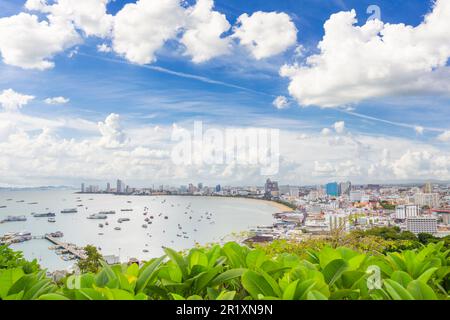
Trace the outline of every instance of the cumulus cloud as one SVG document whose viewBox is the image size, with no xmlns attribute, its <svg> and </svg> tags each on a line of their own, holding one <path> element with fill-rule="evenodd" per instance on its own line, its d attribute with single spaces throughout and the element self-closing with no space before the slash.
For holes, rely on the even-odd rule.
<svg viewBox="0 0 450 320">
<path fill-rule="evenodd" d="M 97 46 L 97 51 L 99 52 L 108 53 L 112 51 L 112 48 L 106 44 L 104 43 Z"/>
<path fill-rule="evenodd" d="M 280 74 L 291 79 L 289 87 L 290 94 L 302 105 L 315 105 L 323 107 L 334 107 L 377 97 L 436 92 L 450 92 L 450 71 L 446 65 L 450 55 L 450 2 L 446 0 L 437 0 L 431 13 L 427 15 L 422 23 L 415 27 L 403 24 L 384 23 L 378 20 L 371 20 L 358 27 L 355 10 L 333 14 L 324 25 L 325 34 L 318 46 L 320 53 L 309 56 L 303 64 L 286 65 L 281 68 Z"/>
<path fill-rule="evenodd" d="M 112 27 L 113 16 L 107 13 L 107 5 L 110 0 L 57 0 L 51 5 L 47 4 L 47 0 L 28 0 L 25 4 L 25 6 L 28 10 L 39 11 L 74 23 L 76 27 L 80 29 L 88 36 L 92 36 L 105 37 L 109 35 Z"/>
<path fill-rule="evenodd" d="M 414 129 L 416 133 L 416 134 L 420 135 L 423 135 L 424 131 L 424 128 L 421 126 L 415 126 Z"/>
<path fill-rule="evenodd" d="M 268 12 L 257 11 L 250 16 L 248 14 L 244 14 L 239 17 L 237 23 L 238 25 L 233 28 L 234 33 L 232 37 L 239 39 L 241 45 L 248 49 L 255 58 L 259 60 L 273 56 L 282 53 L 290 47 L 295 45 L 297 41 L 297 29 L 291 19 L 286 13 Z"/>
<path fill-rule="evenodd" d="M 438 140 L 442 142 L 449 142 L 450 140 L 450 131 L 446 131 L 444 132 L 437 137 Z"/>
<path fill-rule="evenodd" d="M 344 133 L 345 129 L 345 123 L 344 121 L 340 121 L 335 123 L 334 124 L 333 126 L 336 132 L 336 133 L 340 134 Z"/>
<path fill-rule="evenodd" d="M 204 62 L 216 57 L 229 53 L 230 45 L 230 38 L 221 36 L 229 30 L 231 26 L 228 21 L 225 15 L 213 10 L 214 0 L 198 0 L 195 6 L 189 9 L 187 13 L 187 23 L 186 30 L 181 38 L 181 42 L 186 48 L 186 54 L 192 57 L 192 61 L 196 63 Z"/>
<path fill-rule="evenodd" d="M 70 100 L 70 99 L 60 96 L 58 97 L 46 98 L 44 101 L 46 104 L 53 105 L 67 104 Z"/>
<path fill-rule="evenodd" d="M 116 148 L 121 146 L 127 141 L 126 136 L 121 127 L 120 122 L 120 115 L 113 113 L 106 118 L 104 122 L 98 122 L 98 128 L 102 136 L 102 137 L 99 143 L 102 146 L 106 148 Z"/>
<path fill-rule="evenodd" d="M 327 136 L 331 134 L 331 130 L 328 128 L 323 128 L 321 132 L 321 133 L 323 136 Z"/>
<path fill-rule="evenodd" d="M 185 24 L 185 15 L 184 10 L 180 5 L 178 0 L 159 0 L 155 1 L 147 0 L 139 0 L 135 3 L 128 3 L 118 12 L 114 19 L 113 36 L 113 47 L 114 51 L 123 56 L 131 62 L 139 64 L 147 64 L 156 61 L 156 51 L 160 49 L 169 39 L 175 38 L 178 32 Z"/>
<path fill-rule="evenodd" d="M 20 109 L 34 99 L 34 96 L 21 94 L 11 89 L 5 89 L 0 95 L 0 104 L 5 111 L 10 111 L 8 112 L 16 111 Z"/>
<path fill-rule="evenodd" d="M 279 96 L 273 101 L 273 105 L 278 109 L 284 109 L 288 107 L 289 105 L 289 103 L 288 99 L 284 96 Z"/>
<path fill-rule="evenodd" d="M 59 18 L 49 16 L 47 21 L 40 21 L 36 15 L 32 15 L 25 13 L 20 14 L 4 18 L 0 18 L 0 51 L 4 63 L 26 69 L 32 69 L 45 70 L 53 67 L 54 63 L 50 60 L 54 55 L 78 44 L 81 40 L 79 36 L 71 23 Z"/>
</svg>

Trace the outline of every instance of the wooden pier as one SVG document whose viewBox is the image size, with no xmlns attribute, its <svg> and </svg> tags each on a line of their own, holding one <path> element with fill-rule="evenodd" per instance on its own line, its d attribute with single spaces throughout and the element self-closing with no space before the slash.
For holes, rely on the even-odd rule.
<svg viewBox="0 0 450 320">
<path fill-rule="evenodd" d="M 45 239 L 60 247 L 69 252 L 77 258 L 80 259 L 86 259 L 86 255 L 82 250 L 78 250 L 69 245 L 69 244 L 62 242 L 55 238 L 49 235 L 45 235 Z"/>
</svg>

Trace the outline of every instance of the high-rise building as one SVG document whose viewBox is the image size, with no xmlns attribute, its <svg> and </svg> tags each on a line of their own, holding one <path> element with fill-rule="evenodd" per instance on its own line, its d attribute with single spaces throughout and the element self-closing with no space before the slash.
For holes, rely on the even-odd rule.
<svg viewBox="0 0 450 320">
<path fill-rule="evenodd" d="M 362 198 L 362 191 L 358 190 L 353 190 L 355 191 L 350 191 L 350 201 L 353 202 L 361 202 Z"/>
<path fill-rule="evenodd" d="M 328 183 L 326 186 L 326 192 L 328 196 L 332 196 L 336 197 L 340 195 L 339 188 L 339 186 L 337 182 L 332 182 L 334 183 Z"/>
<path fill-rule="evenodd" d="M 426 183 L 423 189 L 423 192 L 426 193 L 431 193 L 433 192 L 431 183 L 427 182 L 429 183 Z"/>
<path fill-rule="evenodd" d="M 435 208 L 439 206 L 439 194 L 437 193 L 416 193 L 414 196 L 414 204 L 418 205 L 422 207 L 426 206 L 430 208 Z"/>
<path fill-rule="evenodd" d="M 416 217 L 410 217 L 406 219 L 407 225 L 407 230 L 415 234 L 424 233 L 433 234 L 437 233 L 437 218 L 433 216 L 418 216 Z"/>
<path fill-rule="evenodd" d="M 116 192 L 120 194 L 121 192 L 122 194 L 124 190 L 123 189 L 123 183 L 122 181 L 118 179 L 117 182 Z"/>
<path fill-rule="evenodd" d="M 419 215 L 419 210 L 420 210 L 419 206 L 415 205 L 398 205 L 400 206 L 396 206 L 395 214 L 395 218 L 399 220 L 404 220 L 410 217 L 414 217 Z"/>
<path fill-rule="evenodd" d="M 344 231 L 349 231 L 350 227 L 348 216 L 345 214 L 328 214 L 326 217 L 326 221 L 328 225 L 329 231 L 339 230 Z"/>
<path fill-rule="evenodd" d="M 200 192 L 203 188 L 203 183 L 199 182 L 201 183 L 198 183 L 198 189 Z"/>
<path fill-rule="evenodd" d="M 351 182 L 349 181 L 345 182 L 341 182 L 339 188 L 340 186 L 340 195 L 350 195 L 351 189 Z"/>
<path fill-rule="evenodd" d="M 218 192 L 222 191 L 221 190 L 221 185 L 219 184 L 217 185 L 216 186 L 215 191 Z"/>
<path fill-rule="evenodd" d="M 81 193 L 85 193 L 85 185 L 83 182 L 81 185 Z"/>
<path fill-rule="evenodd" d="M 110 193 L 109 192 L 111 191 L 111 187 L 109 181 L 106 186 L 106 192 Z"/>
<path fill-rule="evenodd" d="M 275 196 L 275 197 L 279 195 L 279 191 L 278 182 L 272 181 L 269 179 L 267 179 L 265 185 L 265 195 L 269 197 Z"/>
</svg>

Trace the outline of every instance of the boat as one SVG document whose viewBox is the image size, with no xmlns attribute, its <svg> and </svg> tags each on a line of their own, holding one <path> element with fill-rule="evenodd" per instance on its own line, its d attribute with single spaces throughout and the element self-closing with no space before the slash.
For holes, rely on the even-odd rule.
<svg viewBox="0 0 450 320">
<path fill-rule="evenodd" d="M 143 250 L 144 253 L 148 253 L 150 251 L 146 249 Z"/>
<path fill-rule="evenodd" d="M 97 219 L 102 220 L 107 219 L 107 215 L 93 214 L 90 215 L 86 218 L 89 219 Z"/>
<path fill-rule="evenodd" d="M 60 212 L 62 213 L 76 213 L 78 212 L 76 208 L 72 208 L 70 209 L 65 209 Z"/>
<path fill-rule="evenodd" d="M 118 218 L 118 223 L 120 223 L 130 221 L 130 219 L 128 218 L 120 218 L 119 220 Z"/>
<path fill-rule="evenodd" d="M 149 226 L 147 224 L 143 224 L 142 226 L 143 228 L 147 228 Z"/>
<path fill-rule="evenodd" d="M 28 205 L 35 205 L 39 203 L 37 202 L 32 202 L 28 203 Z"/>
<path fill-rule="evenodd" d="M 127 203 L 132 203 L 132 201 L 127 201 Z"/>
<path fill-rule="evenodd" d="M 49 212 L 47 213 L 32 213 L 33 216 L 37 218 L 44 217 L 54 217 L 57 215 L 54 213 Z"/>
<path fill-rule="evenodd" d="M 121 209 L 122 212 L 128 212 L 133 211 L 133 209 Z"/>
<path fill-rule="evenodd" d="M 104 226 L 104 225 L 100 223 L 98 226 L 101 228 L 105 227 Z"/>
<path fill-rule="evenodd" d="M 60 238 L 64 236 L 64 234 L 60 231 L 56 231 L 58 232 L 49 233 L 44 236 L 49 236 L 55 238 Z"/>
<path fill-rule="evenodd" d="M 115 227 L 114 230 L 120 231 L 122 229 L 119 227 Z"/>
<path fill-rule="evenodd" d="M 24 200 L 20 200 L 15 202 L 20 203 L 26 202 Z"/>
<path fill-rule="evenodd" d="M 163 218 L 167 220 L 168 218 L 168 216 L 166 216 Z"/>
<path fill-rule="evenodd" d="M 0 208 L 7 208 L 7 206 L 0 206 Z"/>
<path fill-rule="evenodd" d="M 54 218 L 48 218 L 48 222 L 53 223 L 57 222 L 56 221 L 56 219 Z"/>
<path fill-rule="evenodd" d="M 9 216 L 4 219 L 0 221 L 1 223 L 10 222 L 16 222 L 25 221 L 28 219 L 24 216 Z"/>
<path fill-rule="evenodd" d="M 116 211 L 110 210 L 112 211 L 102 211 L 98 213 L 104 215 L 116 214 Z"/>
<path fill-rule="evenodd" d="M 110 224 L 107 222 L 105 222 L 105 225 L 108 226 Z"/>
</svg>

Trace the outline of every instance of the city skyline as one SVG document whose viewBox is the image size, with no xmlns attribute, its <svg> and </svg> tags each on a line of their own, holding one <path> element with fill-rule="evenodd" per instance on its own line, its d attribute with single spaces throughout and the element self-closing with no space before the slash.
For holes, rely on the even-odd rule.
<svg viewBox="0 0 450 320">
<path fill-rule="evenodd" d="M 255 185 L 269 178 L 289 185 L 315 185 L 348 180 L 358 184 L 450 181 L 450 128 L 446 120 L 450 117 L 449 105 L 450 9 L 448 1 L 375 1 L 253 1 L 193 0 L 180 4 L 177 0 L 139 1 L 88 1 L 84 9 L 75 5 L 78 1 L 54 1 L 50 4 L 40 1 L 14 0 L 0 3 L 0 158 L 1 186 L 78 185 L 84 181 L 106 181 L 112 177 L 121 177 L 131 185 L 160 184 L 178 185 L 188 181 L 202 181 L 206 184 Z M 170 156 L 174 143 L 171 139 L 173 132 L 182 129 L 192 131 L 194 121 L 203 121 L 204 127 L 224 131 L 230 128 L 279 129 L 280 171 L 272 176 L 261 176 L 259 165 L 239 165 L 233 162 L 216 165 L 174 165 Z M 380 9 L 380 16 L 373 16 L 378 10 L 368 10 L 372 4 Z M 19 39 L 11 36 L 28 28 Z M 129 25 L 130 16 L 137 21 Z"/>
</svg>

